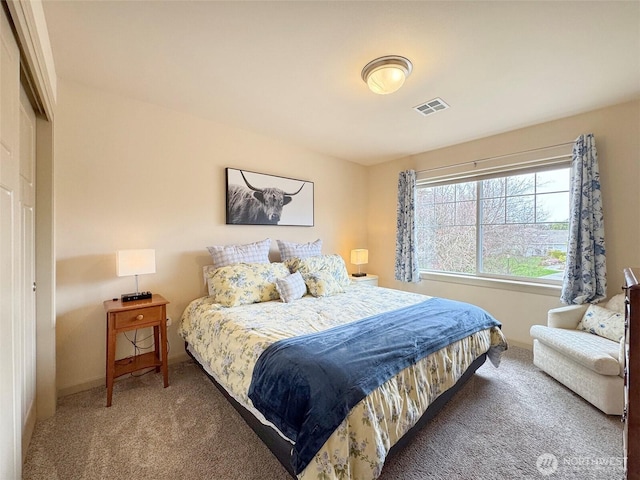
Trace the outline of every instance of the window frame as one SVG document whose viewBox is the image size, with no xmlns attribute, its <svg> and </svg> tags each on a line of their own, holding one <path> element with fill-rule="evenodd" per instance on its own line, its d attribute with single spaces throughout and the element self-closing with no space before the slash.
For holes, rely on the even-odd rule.
<svg viewBox="0 0 640 480">
<path fill-rule="evenodd" d="M 565 153 L 548 158 L 530 160 L 521 163 L 502 165 L 486 168 L 479 171 L 464 171 L 449 175 L 442 175 L 435 177 L 429 177 L 428 171 L 422 173 L 417 182 L 417 189 L 469 182 L 477 182 L 476 193 L 475 269 L 475 273 L 450 272 L 420 268 L 420 275 L 422 279 L 520 291 L 546 295 L 557 295 L 562 286 L 562 280 L 546 279 L 505 275 L 482 272 L 482 230 L 480 181 L 488 179 L 507 177 L 555 170 L 568 168 L 571 176 L 571 154 Z M 568 191 L 571 196 L 571 177 Z M 472 161 L 475 170 L 477 163 Z M 416 214 L 420 213 L 416 208 Z M 535 189 L 533 195 L 537 194 Z M 507 194 L 505 189 L 505 199 Z"/>
</svg>

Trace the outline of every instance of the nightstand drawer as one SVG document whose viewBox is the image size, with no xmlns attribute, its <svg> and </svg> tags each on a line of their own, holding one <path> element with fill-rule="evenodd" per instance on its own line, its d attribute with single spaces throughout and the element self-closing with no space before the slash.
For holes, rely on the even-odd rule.
<svg viewBox="0 0 640 480">
<path fill-rule="evenodd" d="M 162 316 L 162 306 L 155 307 L 144 307 L 115 313 L 115 329 L 130 328 L 138 328 L 143 327 L 148 324 L 158 323 Z"/>
</svg>

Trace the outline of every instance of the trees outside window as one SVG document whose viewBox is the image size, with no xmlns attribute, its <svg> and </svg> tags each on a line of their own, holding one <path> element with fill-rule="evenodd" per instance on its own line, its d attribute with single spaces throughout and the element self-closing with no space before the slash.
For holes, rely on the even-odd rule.
<svg viewBox="0 0 640 480">
<path fill-rule="evenodd" d="M 474 180 L 419 186 L 416 205 L 419 263 L 422 270 L 484 276 L 496 276 L 554 281 L 561 281 L 564 267 L 568 235 L 570 167 L 557 168 Z"/>
</svg>

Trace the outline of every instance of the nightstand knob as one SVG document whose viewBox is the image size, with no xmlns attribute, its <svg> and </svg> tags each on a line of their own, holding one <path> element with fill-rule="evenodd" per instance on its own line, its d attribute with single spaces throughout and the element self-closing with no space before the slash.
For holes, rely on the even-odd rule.
<svg viewBox="0 0 640 480">
<path fill-rule="evenodd" d="M 140 321 L 141 320 L 144 318 L 144 315 L 140 314 L 136 317 L 136 320 Z"/>
</svg>

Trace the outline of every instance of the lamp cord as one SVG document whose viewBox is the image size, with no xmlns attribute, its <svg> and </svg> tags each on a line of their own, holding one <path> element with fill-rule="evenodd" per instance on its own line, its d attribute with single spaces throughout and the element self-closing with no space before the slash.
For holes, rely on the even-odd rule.
<svg viewBox="0 0 640 480">
<path fill-rule="evenodd" d="M 132 345 L 134 349 L 134 354 L 123 358 L 116 361 L 119 362 L 123 362 L 127 363 L 131 361 L 132 358 L 141 354 L 141 351 L 146 350 L 150 350 L 155 347 L 155 342 L 152 342 L 150 345 L 144 346 L 139 343 L 144 342 L 149 339 L 154 337 L 154 334 L 151 334 L 139 340 L 137 338 L 138 329 L 135 329 L 133 339 L 128 336 L 126 331 L 123 333 L 125 337 Z M 149 373 L 153 371 L 155 367 L 149 367 L 149 370 L 141 374 L 135 374 L 135 372 L 131 372 L 130 376 L 135 377 L 140 377 Z M 170 343 L 167 337 L 166 341 L 167 347 L 167 357 L 170 351 Z"/>
</svg>

